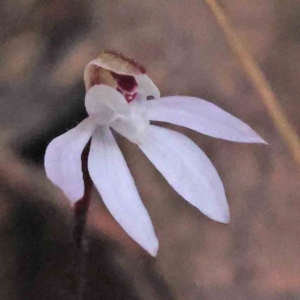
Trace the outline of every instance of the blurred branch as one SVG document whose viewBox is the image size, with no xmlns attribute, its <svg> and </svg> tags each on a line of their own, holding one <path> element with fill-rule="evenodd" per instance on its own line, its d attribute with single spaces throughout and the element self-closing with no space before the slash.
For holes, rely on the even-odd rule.
<svg viewBox="0 0 300 300">
<path fill-rule="evenodd" d="M 260 95 L 265 105 L 272 120 L 288 146 L 296 162 L 300 169 L 300 141 L 296 132 L 288 120 L 277 98 L 264 74 L 258 66 L 252 56 L 243 45 L 223 10 L 216 0 L 203 0 L 211 10 L 215 18 L 224 32 L 228 43 L 232 50 L 240 61 L 248 77 Z"/>
</svg>

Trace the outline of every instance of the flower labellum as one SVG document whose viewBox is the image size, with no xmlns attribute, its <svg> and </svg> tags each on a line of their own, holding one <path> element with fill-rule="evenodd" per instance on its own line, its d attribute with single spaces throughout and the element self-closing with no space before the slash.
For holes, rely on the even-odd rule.
<svg viewBox="0 0 300 300">
<path fill-rule="evenodd" d="M 84 79 L 86 88 L 85 105 L 89 116 L 74 128 L 53 140 L 47 148 L 45 158 L 45 167 L 48 178 L 63 191 L 73 204 L 83 197 L 84 191 L 81 157 L 83 150 L 91 138 L 91 143 L 88 159 L 88 169 L 90 177 L 108 209 L 112 215 L 128 234 L 134 240 L 152 255 L 157 255 L 158 243 L 150 217 L 143 204 L 130 171 L 112 133 L 112 129 L 137 145 L 177 193 L 211 219 L 224 223 L 230 222 L 229 210 L 222 182 L 215 168 L 203 151 L 192 141 L 182 134 L 162 127 L 151 125 L 149 121 L 162 121 L 185 127 L 210 136 L 236 142 L 251 143 L 267 143 L 246 124 L 210 102 L 195 97 L 181 96 L 160 97 L 160 92 L 139 64 L 117 52 L 103 52 L 100 56 L 87 65 L 84 72 Z"/>
</svg>

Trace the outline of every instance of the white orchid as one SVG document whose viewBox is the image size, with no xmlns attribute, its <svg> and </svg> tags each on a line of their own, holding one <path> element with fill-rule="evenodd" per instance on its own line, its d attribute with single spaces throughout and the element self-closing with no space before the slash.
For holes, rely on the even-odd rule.
<svg viewBox="0 0 300 300">
<path fill-rule="evenodd" d="M 81 157 L 83 150 L 91 138 L 90 150 L 88 156 L 88 172 L 94 184 L 111 214 L 130 236 L 153 256 L 157 254 L 158 242 L 149 216 L 141 200 L 133 178 L 111 130 L 120 134 L 139 147 L 177 193 L 211 219 L 224 223 L 229 223 L 229 210 L 222 182 L 216 170 L 208 158 L 193 141 L 182 134 L 162 127 L 151 125 L 149 121 L 161 121 L 185 127 L 210 136 L 236 142 L 253 143 L 266 143 L 263 139 L 246 124 L 215 105 L 199 98 L 183 96 L 160 97 L 159 91 L 140 66 L 118 54 L 106 52 L 88 64 L 85 70 L 85 82 L 87 90 L 85 104 L 89 116 L 76 127 L 53 140 L 46 149 L 45 166 L 47 177 L 61 189 L 73 204 L 84 196 L 84 186 Z"/>
</svg>

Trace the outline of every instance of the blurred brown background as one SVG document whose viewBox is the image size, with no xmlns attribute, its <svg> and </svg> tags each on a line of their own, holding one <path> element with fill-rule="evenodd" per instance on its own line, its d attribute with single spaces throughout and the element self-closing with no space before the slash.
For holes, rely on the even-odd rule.
<svg viewBox="0 0 300 300">
<path fill-rule="evenodd" d="M 127 237 L 109 215 L 95 192 L 89 218 L 90 253 L 88 259 L 88 275 L 85 299 L 198 299 L 263 300 L 300 299 L 300 196 L 299 172 L 270 119 L 263 104 L 228 47 L 221 31 L 208 8 L 199 0 L 182 1 L 134 0 L 113 1 L 45 0 L 1 0 L 0 54 L 0 139 L 0 299 L 72 299 L 76 280 L 76 252 L 72 239 L 72 211 L 66 199 L 46 178 L 43 169 L 43 157 L 47 144 L 56 136 L 75 126 L 85 116 L 83 74 L 84 66 L 104 49 L 118 50 L 142 63 L 164 95 L 191 95 L 209 100 L 248 123 L 269 142 L 270 146 L 238 144 L 210 138 L 188 130 L 176 128 L 191 137 L 209 156 L 217 168 L 224 183 L 231 210 L 231 223 L 227 226 L 213 222 L 189 205 L 174 192 L 136 147 L 119 139 L 144 201 L 152 217 L 161 244 L 157 259 L 150 257 Z M 296 0 L 219 0 L 242 40 L 264 71 L 294 127 L 299 131 L 300 55 L 300 2 Z"/>
</svg>

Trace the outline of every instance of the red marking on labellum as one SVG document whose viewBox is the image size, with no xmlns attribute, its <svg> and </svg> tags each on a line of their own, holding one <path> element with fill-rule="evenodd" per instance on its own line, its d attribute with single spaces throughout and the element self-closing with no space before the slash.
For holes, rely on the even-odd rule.
<svg viewBox="0 0 300 300">
<path fill-rule="evenodd" d="M 108 71 L 99 67 L 94 66 L 94 69 L 93 76 L 91 79 L 91 84 L 90 82 L 91 87 L 95 85 L 99 85 L 103 84 L 106 85 L 106 84 L 110 86 L 109 82 L 107 82 L 107 78 L 105 78 L 104 73 L 101 73 L 101 71 L 105 72 L 109 72 L 113 78 L 112 80 L 114 79 L 117 86 L 117 91 L 121 93 L 125 98 L 128 103 L 130 103 L 135 97 L 137 93 L 136 92 L 138 85 L 134 77 L 135 76 L 128 75 L 118 74 L 111 71 Z"/>
<path fill-rule="evenodd" d="M 129 94 L 125 94 L 125 98 L 129 104 L 133 99 L 134 99 L 137 93 L 132 94 L 134 95 Z"/>
<path fill-rule="evenodd" d="M 132 94 L 128 93 L 127 93 L 121 89 L 119 88 L 117 88 L 117 91 L 121 93 L 125 98 L 128 103 L 130 103 L 135 97 L 137 93 L 136 92 Z"/>
<path fill-rule="evenodd" d="M 137 87 L 137 83 L 134 77 L 132 76 L 127 75 L 123 75 L 117 74 L 113 72 L 111 72 L 112 76 L 117 80 L 118 85 L 122 90 L 127 92 L 131 92 Z"/>
<path fill-rule="evenodd" d="M 135 92 L 134 92 L 138 85 L 134 77 L 132 76 L 126 75 L 122 75 L 111 72 L 112 76 L 116 79 L 118 86 L 117 90 L 123 95 L 128 103 L 130 103 L 135 97 L 137 93 Z"/>
</svg>

